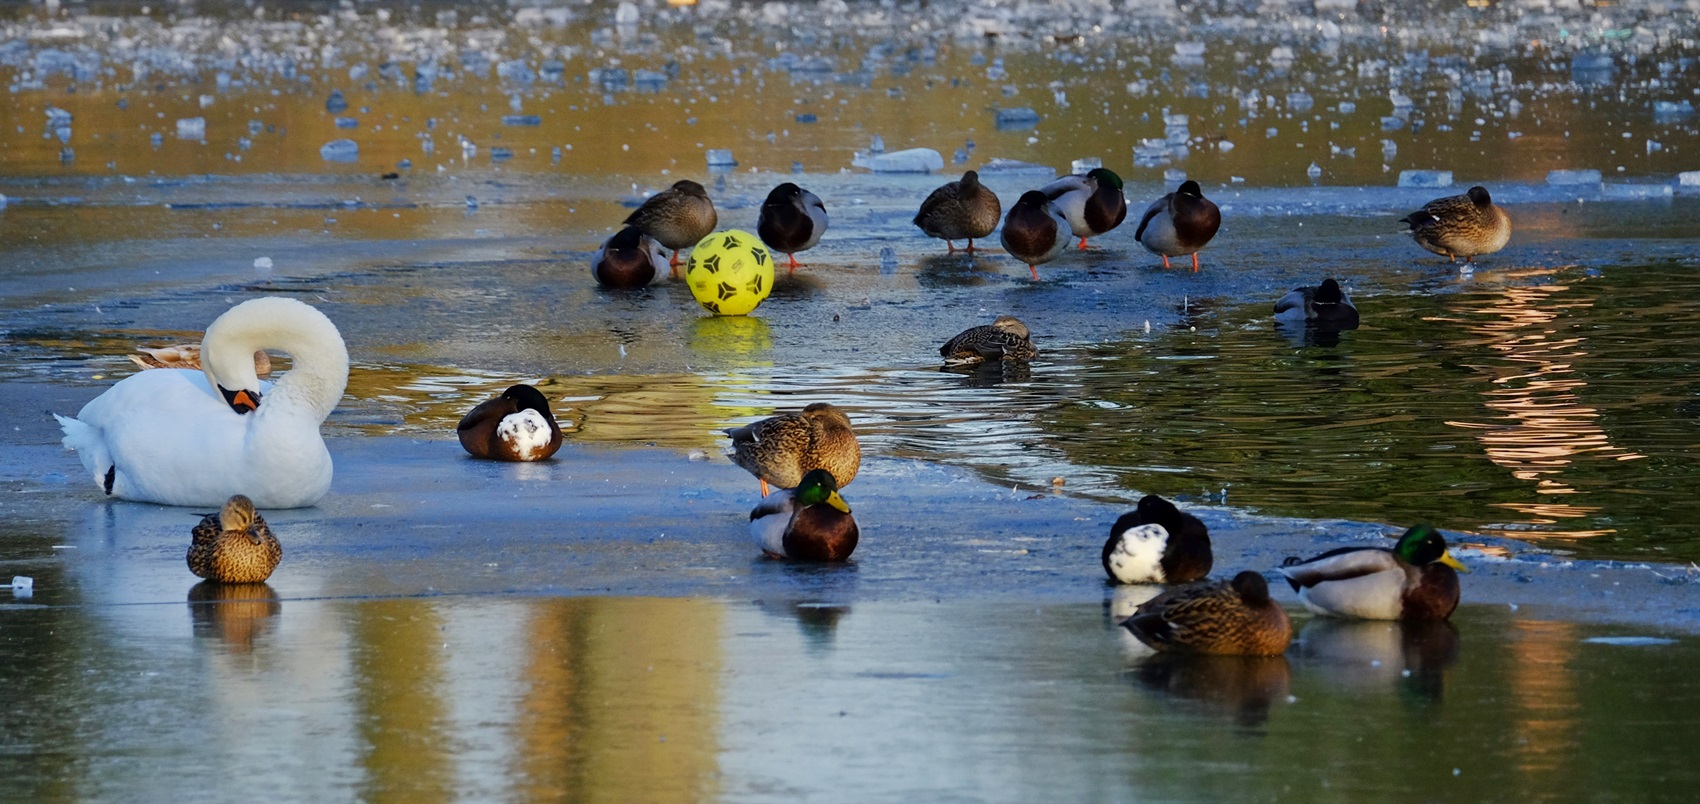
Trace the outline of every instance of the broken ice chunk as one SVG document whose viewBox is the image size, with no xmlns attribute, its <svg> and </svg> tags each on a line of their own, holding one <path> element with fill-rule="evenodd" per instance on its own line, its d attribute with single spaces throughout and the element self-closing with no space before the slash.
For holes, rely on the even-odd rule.
<svg viewBox="0 0 1700 804">
<path fill-rule="evenodd" d="M 206 136 L 206 122 L 204 117 L 196 117 L 192 118 L 181 118 L 176 121 L 178 139 L 193 140 L 204 140 Z"/>
<path fill-rule="evenodd" d="M 1602 181 L 1602 176 L 1599 170 L 1589 169 L 1585 170 L 1550 170 L 1547 177 L 1547 184 L 1554 186 L 1599 185 Z"/>
<path fill-rule="evenodd" d="M 1402 170 L 1398 178 L 1398 187 L 1443 188 L 1453 186 L 1453 171 L 1437 170 Z"/>
<path fill-rule="evenodd" d="M 712 168 L 722 167 L 727 168 L 734 167 L 738 164 L 730 149 L 708 149 L 706 152 L 706 161 L 708 166 Z"/>
<path fill-rule="evenodd" d="M 1072 173 L 1075 175 L 1083 175 L 1094 169 L 1102 168 L 1102 160 L 1098 157 L 1083 157 L 1072 161 Z"/>
<path fill-rule="evenodd" d="M 353 139 L 338 139 L 325 143 L 320 150 L 321 157 L 324 161 L 339 162 L 355 162 L 358 157 L 358 145 Z"/>
<path fill-rule="evenodd" d="M 878 173 L 929 173 L 943 168 L 943 156 L 936 151 L 926 148 L 913 148 L 894 152 L 877 154 L 859 153 L 852 158 L 852 165 Z"/>
<path fill-rule="evenodd" d="M 1031 127 L 1038 124 L 1041 118 L 1038 112 L 1030 108 L 1024 107 L 1017 108 L 998 109 L 995 114 L 995 127 L 999 130 L 1004 130 Z"/>
</svg>

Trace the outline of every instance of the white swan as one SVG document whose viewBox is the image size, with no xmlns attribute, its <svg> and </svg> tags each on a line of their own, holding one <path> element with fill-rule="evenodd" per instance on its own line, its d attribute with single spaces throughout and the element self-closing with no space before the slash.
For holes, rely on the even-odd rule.
<svg viewBox="0 0 1700 804">
<path fill-rule="evenodd" d="M 75 419 L 57 415 L 67 448 L 74 449 L 94 480 L 109 495 L 125 499 L 184 506 L 220 506 L 234 494 L 246 495 L 261 509 L 312 506 L 328 492 L 333 465 L 318 428 L 340 400 L 348 379 L 348 351 L 335 325 L 318 310 L 294 299 L 271 297 L 245 301 L 225 312 L 208 327 L 203 340 L 202 370 L 154 369 L 129 376 L 84 406 Z M 264 348 L 289 353 L 293 367 L 275 383 L 261 383 L 256 374 L 253 353 Z"/>
</svg>

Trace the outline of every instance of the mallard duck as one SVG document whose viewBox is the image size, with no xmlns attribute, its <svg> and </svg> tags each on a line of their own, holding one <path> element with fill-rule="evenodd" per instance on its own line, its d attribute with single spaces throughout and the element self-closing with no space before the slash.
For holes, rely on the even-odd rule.
<svg viewBox="0 0 1700 804">
<path fill-rule="evenodd" d="M 1036 266 L 1053 260 L 1065 251 L 1069 241 L 1070 225 L 1064 216 L 1043 192 L 1035 190 L 1024 193 L 1006 216 L 1000 236 L 1002 244 L 1008 253 L 1029 265 L 1034 281 L 1039 279 Z"/>
<path fill-rule="evenodd" d="M 1127 205 L 1122 191 L 1123 183 L 1120 177 L 1112 171 L 1099 167 L 1085 174 L 1062 177 L 1040 188 L 1062 213 L 1070 225 L 1073 235 L 1080 238 L 1079 249 L 1086 249 L 1088 237 L 1101 235 L 1116 228 L 1126 219 Z"/>
<path fill-rule="evenodd" d="M 713 231 L 718 221 L 716 210 L 704 187 L 695 181 L 682 180 L 674 183 L 670 188 L 647 198 L 623 223 L 638 228 L 672 251 L 669 262 L 669 267 L 675 270 L 680 263 L 678 251 L 692 246 Z"/>
<path fill-rule="evenodd" d="M 177 344 L 160 347 L 140 347 L 136 350 L 139 354 L 128 355 L 129 359 L 144 370 L 160 368 L 185 369 L 199 371 L 201 367 L 201 343 Z M 271 358 L 264 350 L 257 350 L 254 355 L 256 377 L 267 378 L 271 372 Z"/>
<path fill-rule="evenodd" d="M 1221 221 L 1220 211 L 1214 203 L 1203 197 L 1201 187 L 1195 180 L 1184 181 L 1175 191 L 1153 202 L 1144 214 L 1136 231 L 1136 237 L 1149 251 L 1163 256 L 1165 270 L 1171 267 L 1169 257 L 1192 255 L 1193 272 L 1200 270 L 1197 252 L 1206 246 L 1218 231 Z"/>
<path fill-rule="evenodd" d="M 205 514 L 192 531 L 192 542 L 186 557 L 188 567 L 196 576 L 220 583 L 260 583 L 266 581 L 280 562 L 282 554 L 281 545 L 247 496 L 238 494 L 229 498 L 218 514 Z"/>
<path fill-rule="evenodd" d="M 763 500 L 750 514 L 750 533 L 766 557 L 821 561 L 842 561 L 848 559 L 858 543 L 859 531 L 850 509 L 838 492 L 838 486 L 831 473 L 824 469 L 815 469 L 807 472 L 795 489 L 781 489 Z"/>
<path fill-rule="evenodd" d="M 75 451 L 94 481 L 108 496 L 171 505 L 216 505 L 241 492 L 268 509 L 312 506 L 329 490 L 333 463 L 318 428 L 341 399 L 348 377 L 348 351 L 335 325 L 318 310 L 293 298 L 271 297 L 248 300 L 225 312 L 208 327 L 202 342 L 202 370 L 154 369 L 126 377 L 83 407 L 75 418 L 55 415 L 64 433 L 63 444 Z M 252 355 L 256 350 L 276 348 L 292 357 L 292 369 L 273 385 L 259 380 Z"/>
<path fill-rule="evenodd" d="M 788 255 L 790 272 L 799 266 L 793 254 L 813 248 L 820 240 L 828 225 L 828 217 L 820 197 L 787 181 L 773 189 L 764 202 L 758 215 L 757 234 L 771 250 Z"/>
<path fill-rule="evenodd" d="M 1209 574 L 1213 560 L 1207 528 L 1199 519 L 1181 511 L 1168 501 L 1156 495 L 1146 495 L 1139 500 L 1135 510 L 1121 516 L 1113 525 L 1102 552 L 1102 565 L 1112 581 L 1124 584 L 1164 583 L 1184 583 L 1198 580 Z"/>
<path fill-rule="evenodd" d="M 1319 615 L 1380 620 L 1445 620 L 1457 608 L 1461 586 L 1454 570 L 1468 572 L 1466 567 L 1447 553 L 1445 540 L 1438 531 L 1425 524 L 1410 528 L 1392 548 L 1360 547 L 1336 549 L 1306 560 L 1290 557 L 1279 568 L 1306 607 Z"/>
<path fill-rule="evenodd" d="M 769 494 L 769 484 L 782 488 L 793 488 L 800 484 L 805 473 L 815 469 L 826 469 L 840 486 L 849 486 L 859 471 L 860 449 L 848 418 L 842 411 L 827 402 L 807 405 L 801 412 L 779 415 L 725 431 L 731 437 L 734 462 L 760 479 L 763 497 Z"/>
<path fill-rule="evenodd" d="M 475 458 L 520 462 L 545 460 L 557 452 L 563 443 L 561 431 L 551 412 L 546 397 L 534 387 L 524 384 L 517 384 L 506 389 L 501 396 L 481 403 L 473 408 L 457 425 L 457 435 L 463 448 Z"/>
<path fill-rule="evenodd" d="M 968 242 L 965 251 L 974 252 L 973 239 L 987 237 L 996 229 L 1002 213 L 1001 203 L 995 193 L 980 183 L 977 172 L 969 169 L 960 180 L 947 183 L 937 188 L 923 201 L 912 223 L 930 237 L 946 240 L 950 255 L 956 252 L 952 241 L 965 238 Z"/>
<path fill-rule="evenodd" d="M 1031 340 L 1029 330 L 1023 322 L 1012 316 L 1005 315 L 997 317 L 992 324 L 973 327 L 951 338 L 939 350 L 947 365 L 973 365 L 988 361 L 1029 361 L 1039 353 Z"/>
<path fill-rule="evenodd" d="M 1122 625 L 1142 642 L 1158 651 L 1242 655 L 1277 655 L 1284 652 L 1291 639 L 1291 626 L 1287 614 L 1270 596 L 1266 581 L 1256 572 L 1244 571 L 1229 581 L 1197 583 L 1171 589 L 1144 603 Z"/>
<path fill-rule="evenodd" d="M 1274 314 L 1277 321 L 1295 325 L 1304 325 L 1332 329 L 1356 329 L 1359 324 L 1359 313 L 1334 278 L 1325 278 L 1319 286 L 1295 288 L 1276 302 L 1274 306 Z"/>
<path fill-rule="evenodd" d="M 1511 219 L 1504 209 L 1492 203 L 1488 190 L 1481 186 L 1472 186 L 1466 194 L 1436 199 L 1401 219 L 1418 245 L 1433 253 L 1444 255 L 1454 262 L 1459 255 L 1472 262 L 1474 256 L 1497 252 L 1507 244 L 1511 233 Z"/>
<path fill-rule="evenodd" d="M 593 257 L 591 269 L 593 277 L 599 285 L 615 288 L 633 288 L 647 285 L 667 262 L 662 258 L 660 244 L 635 226 L 627 226 L 600 245 Z"/>
</svg>

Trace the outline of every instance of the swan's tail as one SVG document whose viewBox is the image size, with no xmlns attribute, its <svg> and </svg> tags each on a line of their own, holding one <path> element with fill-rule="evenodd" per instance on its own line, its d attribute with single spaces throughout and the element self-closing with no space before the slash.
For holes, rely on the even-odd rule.
<svg viewBox="0 0 1700 804">
<path fill-rule="evenodd" d="M 90 472 L 95 483 L 103 488 L 110 494 L 113 476 L 113 461 L 102 438 L 95 428 L 77 419 L 54 414 L 64 434 L 62 444 L 77 453 L 86 470 Z"/>
</svg>

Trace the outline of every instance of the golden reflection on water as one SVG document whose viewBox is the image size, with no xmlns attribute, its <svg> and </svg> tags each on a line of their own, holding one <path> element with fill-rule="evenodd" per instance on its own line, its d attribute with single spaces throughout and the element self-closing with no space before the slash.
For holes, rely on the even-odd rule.
<svg viewBox="0 0 1700 804">
<path fill-rule="evenodd" d="M 678 599 L 550 599 L 529 606 L 523 657 L 524 691 L 518 715 L 514 769 L 522 799 L 561 798 L 608 800 L 702 800 L 716 795 L 720 614 L 719 606 Z"/>
<path fill-rule="evenodd" d="M 1556 621 L 1515 620 L 1512 625 L 1507 687 L 1515 698 L 1512 719 L 1514 766 L 1524 777 L 1524 785 L 1537 788 L 1552 784 L 1554 775 L 1576 759 L 1582 710 L 1574 685 L 1575 674 L 1571 666 L 1579 639 L 1575 624 Z"/>
<path fill-rule="evenodd" d="M 1587 356 L 1584 337 L 1567 332 L 1563 318 L 1569 311 L 1591 307 L 1593 303 L 1564 297 L 1570 286 L 1551 284 L 1503 288 L 1491 304 L 1463 319 L 1427 319 L 1458 324 L 1488 339 L 1487 344 L 1502 360 L 1476 368 L 1493 376 L 1489 387 L 1482 391 L 1489 409 L 1502 414 L 1496 422 L 1447 421 L 1448 425 L 1475 431 L 1490 461 L 1511 470 L 1513 477 L 1535 484 L 1536 501 L 1499 503 L 1495 505 L 1526 517 L 1518 525 L 1485 530 L 1515 537 L 1530 528 L 1539 528 L 1543 535 L 1558 538 L 1586 538 L 1614 533 L 1615 529 L 1548 529 L 1564 520 L 1586 518 L 1600 508 L 1553 498 L 1585 493 L 1558 477 L 1577 460 L 1586 456 L 1609 457 L 1619 461 L 1641 459 L 1642 455 L 1614 446 L 1598 424 L 1599 412 L 1581 402 L 1580 396 L 1586 385 L 1572 367 Z M 1521 275 L 1517 272 L 1508 272 L 1507 280 Z M 1477 313 L 1492 316 L 1483 321 Z"/>
<path fill-rule="evenodd" d="M 455 792 L 455 747 L 450 738 L 448 697 L 452 691 L 447 684 L 441 616 L 433 603 L 412 599 L 373 600 L 354 608 L 351 619 L 352 642 L 358 646 L 352 666 L 358 732 L 367 750 L 360 762 L 366 773 L 361 798 L 374 801 L 448 800 Z"/>
</svg>

